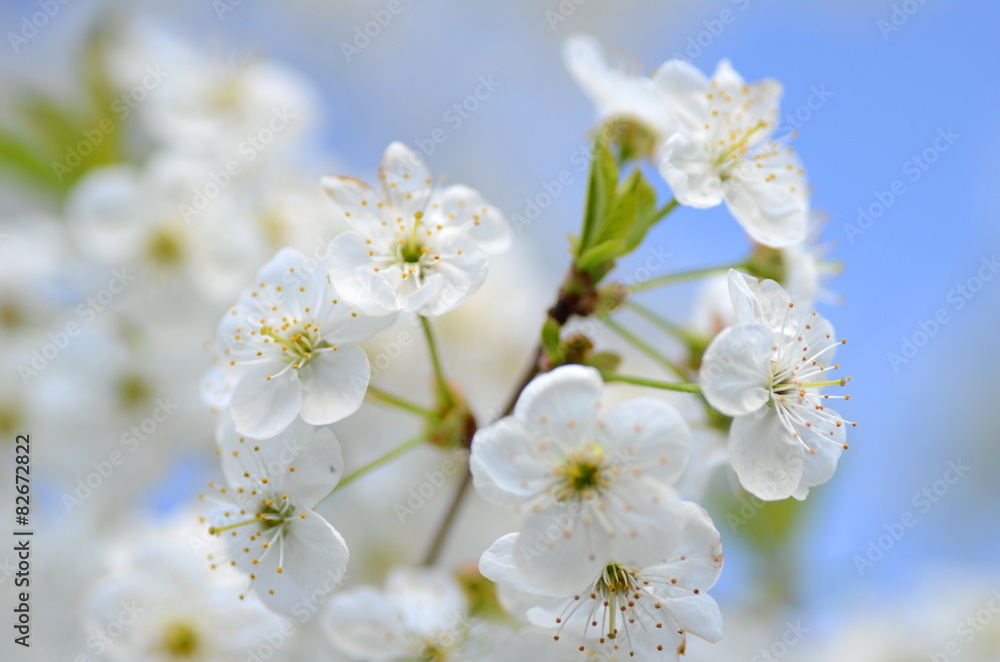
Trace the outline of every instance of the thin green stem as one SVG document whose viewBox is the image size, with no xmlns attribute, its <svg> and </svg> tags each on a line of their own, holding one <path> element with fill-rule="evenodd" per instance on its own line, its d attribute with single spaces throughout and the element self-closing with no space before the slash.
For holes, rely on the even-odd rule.
<svg viewBox="0 0 1000 662">
<path fill-rule="evenodd" d="M 647 307 L 632 300 L 627 300 L 624 305 L 628 309 L 640 316 L 661 330 L 676 337 L 686 344 L 690 344 L 692 340 L 692 334 Z"/>
<path fill-rule="evenodd" d="M 367 394 L 374 400 L 380 404 L 391 406 L 407 411 L 426 418 L 437 418 L 437 414 L 430 410 L 408 401 L 402 398 L 391 394 L 369 384 Z"/>
<path fill-rule="evenodd" d="M 370 462 L 349 474 L 339 481 L 332 491 L 324 497 L 321 501 L 373 470 L 378 468 L 399 456 L 421 445 L 426 440 L 426 436 L 422 434 L 405 442 L 392 450 L 385 455 Z"/>
<path fill-rule="evenodd" d="M 432 565 L 436 563 L 467 494 L 472 486 L 472 476 L 467 461 L 464 465 L 464 473 L 462 481 L 453 496 L 445 516 L 434 535 L 429 550 L 425 556 L 423 565 Z M 497 418 L 501 418 L 511 414 L 521 393 L 532 380 L 540 371 L 539 363 L 543 353 L 543 348 L 539 344 L 532 355 L 531 361 L 509 400 L 504 410 Z"/>
<path fill-rule="evenodd" d="M 665 368 L 682 379 L 687 379 L 688 375 L 682 367 L 675 363 L 637 336 L 616 322 L 610 319 L 605 319 L 605 324 L 622 338 Z"/>
<path fill-rule="evenodd" d="M 727 272 L 730 269 L 737 269 L 746 268 L 745 260 L 740 262 L 731 263 L 698 269 L 669 274 L 638 283 L 630 287 L 632 292 L 638 292 L 662 286 L 691 280 L 714 274 Z"/>
<path fill-rule="evenodd" d="M 701 389 L 699 385 L 691 383 L 666 382 L 640 377 L 608 372 L 604 372 L 603 377 L 606 382 L 614 382 L 625 383 L 659 389 L 666 390 L 689 393 L 700 393 Z"/>
<path fill-rule="evenodd" d="M 651 223 L 652 224 L 661 220 L 672 212 L 679 204 L 676 198 L 672 198 L 656 213 Z"/>
<path fill-rule="evenodd" d="M 430 322 L 426 317 L 420 316 L 421 322 L 427 342 L 430 355 L 442 403 L 450 409 L 454 404 L 453 397 L 446 382 L 442 366 Z"/>
</svg>

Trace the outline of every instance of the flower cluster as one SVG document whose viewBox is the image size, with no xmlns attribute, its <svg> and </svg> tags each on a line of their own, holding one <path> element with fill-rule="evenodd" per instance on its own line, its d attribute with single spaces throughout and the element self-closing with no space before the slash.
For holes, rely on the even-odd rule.
<svg viewBox="0 0 1000 662">
<path fill-rule="evenodd" d="M 173 525 L 115 541 L 115 556 L 104 564 L 72 563 L 74 600 L 90 609 L 82 624 L 100 632 L 122 619 L 120 606 L 138 600 L 135 625 L 102 644 L 111 659 L 468 661 L 679 659 L 693 642 L 723 639 L 723 611 L 709 593 L 722 576 L 723 542 L 715 518 L 739 488 L 764 501 L 801 499 L 833 477 L 851 426 L 829 403 L 846 382 L 833 358 L 842 341 L 814 307 L 834 266 L 823 260 L 803 167 L 777 128 L 781 85 L 771 80 L 748 83 L 724 60 L 710 78 L 685 61 L 667 61 L 648 77 L 618 71 L 591 37 L 571 37 L 563 51 L 569 70 L 598 108 L 580 229 L 571 238 L 568 270 L 551 302 L 541 302 L 529 263 L 493 259 L 513 243 L 505 215 L 474 188 L 437 181 L 420 155 L 399 141 L 388 145 L 373 181 L 309 171 L 306 138 L 320 115 L 319 92 L 297 73 L 273 61 L 217 61 L 158 31 L 134 25 L 95 46 L 92 79 L 121 95 L 148 78 L 129 130 L 108 134 L 104 155 L 61 171 L 66 220 L 21 218 L 0 244 L 0 325 L 22 358 L 17 373 L 40 384 L 32 396 L 0 390 L 0 427 L 79 442 L 39 448 L 74 526 L 99 530 L 168 468 L 182 474 L 189 455 L 220 476 L 203 492 L 198 530 Z M 675 272 L 638 282 L 619 271 L 666 216 L 724 203 L 750 240 L 746 257 L 722 267 Z M 645 295 L 648 290 L 705 277 L 690 325 Z M 65 299 L 71 299 L 86 328 L 52 334 L 55 353 L 31 345 Z M 111 140 L 139 134 L 138 155 Z M 649 325 L 667 336 L 644 338 L 632 322 Z M 718 472 L 728 470 L 733 490 L 718 490 Z M 413 329 L 427 342 L 426 353 L 411 347 Z M 201 408 L 184 397 L 200 381 Z M 204 343 L 213 365 L 191 350 Z M 65 263 L 76 280 L 56 277 Z M 164 65 L 163 85 L 150 67 Z M 38 414 L 51 401 L 57 415 Z M 92 550 L 70 549 L 86 561 Z"/>
</svg>

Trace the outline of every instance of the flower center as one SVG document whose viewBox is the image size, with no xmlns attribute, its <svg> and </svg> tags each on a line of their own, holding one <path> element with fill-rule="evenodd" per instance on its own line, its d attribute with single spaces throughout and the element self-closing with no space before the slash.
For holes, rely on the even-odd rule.
<svg viewBox="0 0 1000 662">
<path fill-rule="evenodd" d="M 580 453 L 570 456 L 556 472 L 561 479 L 555 491 L 555 497 L 557 501 L 566 501 L 572 499 L 590 498 L 594 492 L 602 491 L 610 485 L 609 473 L 603 470 L 603 450 L 597 445 L 592 453 Z"/>
<path fill-rule="evenodd" d="M 182 240 L 175 231 L 165 227 L 158 227 L 148 239 L 146 246 L 146 254 L 149 261 L 162 267 L 173 267 L 182 263 L 185 256 L 185 248 Z"/>
<path fill-rule="evenodd" d="M 315 324 L 310 322 L 300 326 L 283 325 L 280 329 L 269 326 L 262 326 L 259 332 L 262 337 L 270 338 L 279 343 L 287 357 L 293 362 L 296 369 L 304 367 L 312 357 L 316 350 L 329 347 L 328 343 L 320 338 L 318 328 Z"/>
<path fill-rule="evenodd" d="M 118 392 L 119 402 L 123 409 L 131 412 L 148 402 L 152 397 L 153 391 L 151 386 L 143 376 L 135 373 L 131 373 L 120 376 L 118 383 Z"/>
<path fill-rule="evenodd" d="M 185 622 L 173 622 L 166 627 L 161 641 L 162 648 L 170 657 L 180 659 L 191 659 L 198 653 L 200 638 L 195 628 Z"/>
<path fill-rule="evenodd" d="M 616 621 L 618 614 L 634 606 L 635 602 L 642 595 L 637 592 L 637 581 L 632 571 L 616 563 L 611 563 L 606 568 L 603 574 L 595 584 L 593 592 L 599 602 L 602 601 L 606 611 L 606 618 L 607 638 L 614 639 L 618 632 Z"/>
</svg>

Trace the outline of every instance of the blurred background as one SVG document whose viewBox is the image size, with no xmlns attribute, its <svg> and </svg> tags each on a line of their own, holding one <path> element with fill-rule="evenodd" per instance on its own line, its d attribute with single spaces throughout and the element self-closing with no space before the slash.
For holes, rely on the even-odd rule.
<svg viewBox="0 0 1000 662">
<path fill-rule="evenodd" d="M 996 512 L 1000 451 L 992 374 L 1000 365 L 995 329 L 1000 308 L 998 196 L 992 160 L 1000 148 L 1000 52 L 994 36 L 1000 5 L 982 0 L 881 0 L 874 2 L 521 0 L 502 3 L 338 2 L 15 2 L 0 6 L 6 44 L 0 51 L 0 187 L 0 311 L 5 379 L 0 391 L 4 486 L 10 485 L 14 433 L 32 433 L 36 649 L 13 649 L 5 628 L 2 659 L 99 659 L 89 605 L 93 584 L 115 567 L 113 551 L 153 531 L 197 520 L 197 494 L 217 478 L 212 413 L 199 395 L 218 318 L 249 278 L 283 244 L 309 251 L 340 230 L 317 184 L 320 174 L 343 173 L 373 181 L 384 146 L 397 139 L 424 153 L 432 172 L 474 187 L 509 216 L 538 217 L 516 234 L 515 249 L 494 261 L 489 282 L 471 303 L 441 322 L 447 366 L 483 415 L 497 408 L 527 358 L 545 311 L 568 263 L 566 236 L 579 228 L 594 108 L 563 68 L 560 46 L 571 34 L 593 33 L 620 65 L 647 73 L 670 57 L 684 57 L 708 73 L 725 57 L 750 81 L 773 76 L 785 86 L 782 114 L 809 173 L 825 256 L 843 266 L 816 305 L 849 341 L 837 357 L 853 380 L 842 414 L 859 422 L 833 481 L 814 490 L 808 502 L 762 507 L 718 479 L 707 502 L 726 545 L 726 567 L 714 594 L 722 606 L 728 638 L 716 647 L 692 645 L 691 659 L 1000 660 L 1000 578 L 1000 531 Z M 351 581 L 379 583 L 387 565 L 415 560 L 449 499 L 439 492 L 405 522 L 394 511 L 422 472 L 441 467 L 443 454 L 422 448 L 412 460 L 361 480 L 324 511 L 352 546 Z M 646 247 L 620 265 L 621 274 L 637 273 L 655 249 L 670 256 L 655 274 L 724 263 L 745 254 L 748 241 L 725 209 L 681 209 L 651 233 Z M 335 427 L 350 468 L 413 435 L 415 420 L 371 406 Z M 445 558 L 466 564 L 511 524 L 500 511 L 469 502 Z M 198 119 L 206 104 L 228 103 L 218 81 L 253 67 L 261 99 L 246 124 L 213 125 Z M 416 351 L 379 371 L 375 383 L 418 399 L 426 395 L 427 358 Z M 700 290 L 694 283 L 642 294 L 642 301 L 682 323 L 693 319 Z M 274 97 L 288 103 L 292 119 L 265 142 L 259 131 L 273 120 Z M 212 176 L 235 158 L 242 171 L 213 196 Z M 391 332 L 367 345 L 371 358 L 390 352 Z M 4 612 L 13 592 L 10 565 L 2 566 Z M 0 511 L 10 521 L 14 492 L 5 486 Z M 302 650 L 326 660 L 330 654 L 303 636 Z M 173 219 L 189 202 L 195 223 Z M 649 369 L 631 356 L 634 373 Z"/>
</svg>

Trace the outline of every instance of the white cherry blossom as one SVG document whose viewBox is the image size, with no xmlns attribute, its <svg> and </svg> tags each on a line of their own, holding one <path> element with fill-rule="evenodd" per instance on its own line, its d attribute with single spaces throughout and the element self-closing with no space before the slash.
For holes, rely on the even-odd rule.
<svg viewBox="0 0 1000 662">
<path fill-rule="evenodd" d="M 617 660 L 677 659 L 685 652 L 687 633 L 712 642 L 722 639 L 722 617 L 717 605 L 707 592 L 717 581 L 723 565 L 723 553 L 719 534 L 707 513 L 693 502 L 685 502 L 681 518 L 685 522 L 680 544 L 671 552 L 662 554 L 657 561 L 641 566 L 621 562 L 614 557 L 605 558 L 600 569 L 569 592 L 545 592 L 521 570 L 517 561 L 516 534 L 510 534 L 498 540 L 481 558 L 480 567 L 482 574 L 500 584 L 501 601 L 514 613 L 523 614 L 532 625 L 548 628 L 557 642 L 568 646 L 578 659 Z"/>
<path fill-rule="evenodd" d="M 534 581 L 555 590 L 575 588 L 602 567 L 608 556 L 630 563 L 644 563 L 674 546 L 680 533 L 679 498 L 671 485 L 683 470 L 688 453 L 690 432 L 678 413 L 664 402 L 645 398 L 631 400 L 604 414 L 599 406 L 603 383 L 597 369 L 571 364 L 534 379 L 520 395 L 513 414 L 477 432 L 473 441 L 470 465 L 478 492 L 486 499 L 524 514 L 524 521 L 515 545 L 520 570 Z"/>
<path fill-rule="evenodd" d="M 720 62 L 711 80 L 686 61 L 671 60 L 659 68 L 653 78 L 684 127 L 666 140 L 659 153 L 660 171 L 681 204 L 702 208 L 713 207 L 725 201 L 732 214 L 756 242 L 773 247 L 784 247 L 805 240 L 809 219 L 808 187 L 803 169 L 793 149 L 773 137 L 782 90 L 779 82 L 768 79 L 748 85 L 726 59 Z"/>
<path fill-rule="evenodd" d="M 729 436 L 729 458 L 744 488 L 761 499 L 805 498 L 810 487 L 826 482 L 833 474 L 846 440 L 846 428 L 852 425 L 826 404 L 831 398 L 850 398 L 822 393 L 824 386 L 844 385 L 850 378 L 830 379 L 829 373 L 840 366 L 833 363 L 836 347 L 846 341 L 836 340 L 832 325 L 814 311 L 802 315 L 779 284 L 769 280 L 761 281 L 731 270 L 730 289 L 738 323 L 722 331 L 711 342 L 704 355 L 699 378 L 708 403 L 724 414 L 734 417 Z"/>
<path fill-rule="evenodd" d="M 436 189 L 430 174 L 421 157 L 398 141 L 387 148 L 380 169 L 381 186 L 378 192 L 357 179 L 333 176 L 323 177 L 323 185 L 352 230 L 335 237 L 331 243 L 328 262 L 330 277 L 335 287 L 344 297 L 370 314 L 383 314 L 396 311 L 413 311 L 425 316 L 441 315 L 460 305 L 478 290 L 487 275 L 487 254 L 505 250 L 511 237 L 508 223 L 501 213 L 485 201 L 479 193 L 465 186 L 457 185 Z"/>
<path fill-rule="evenodd" d="M 327 280 L 324 270 L 294 249 L 282 249 L 258 274 L 253 284 L 223 317 L 218 329 L 218 342 L 224 370 L 233 386 L 229 401 L 229 411 L 240 433 L 259 438 L 268 438 L 284 430 L 297 416 L 314 425 L 329 424 L 350 415 L 362 405 L 370 374 L 370 367 L 364 351 L 354 343 L 370 338 L 393 322 L 393 316 L 369 317 L 343 301 Z"/>
<path fill-rule="evenodd" d="M 211 517 L 209 533 L 219 536 L 226 542 L 228 556 L 209 556 L 213 566 L 232 565 L 247 574 L 258 596 L 273 610 L 300 619 L 304 605 L 314 604 L 339 586 L 347 567 L 348 549 L 339 532 L 313 509 L 336 486 L 343 474 L 343 461 L 339 442 L 328 428 L 314 428 L 300 420 L 276 437 L 266 440 L 252 439 L 239 434 L 228 419 L 223 419 L 217 434 L 222 466 L 228 487 L 220 488 L 213 499 L 220 502 Z"/>
</svg>

